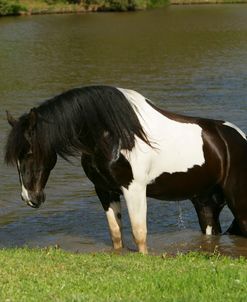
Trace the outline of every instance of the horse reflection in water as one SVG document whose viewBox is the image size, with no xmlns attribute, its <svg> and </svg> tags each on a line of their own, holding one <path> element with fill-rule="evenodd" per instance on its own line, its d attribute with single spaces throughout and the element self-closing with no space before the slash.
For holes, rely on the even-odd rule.
<svg viewBox="0 0 247 302">
<path fill-rule="evenodd" d="M 45 201 L 44 189 L 50 173 L 55 166 L 58 155 L 65 159 L 71 156 L 81 156 L 81 162 L 87 176 L 93 182 L 97 194 L 106 213 L 114 249 L 122 249 L 121 217 L 120 194 L 124 194 L 131 223 L 133 236 L 139 251 L 143 253 L 147 252 L 146 240 L 147 232 L 146 218 L 147 212 L 147 203 L 146 196 L 164 200 L 179 200 L 190 199 L 195 207 L 202 232 L 209 235 L 222 233 L 218 216 L 226 203 L 234 215 L 234 219 L 227 233 L 247 236 L 247 143 L 245 134 L 233 124 L 223 121 L 183 116 L 160 109 L 143 96 L 135 91 L 105 86 L 91 86 L 70 90 L 47 101 L 16 120 L 7 112 L 7 118 L 12 128 L 7 141 L 5 159 L 8 164 L 17 164 L 22 191 L 22 198 L 32 207 L 37 208 Z"/>
</svg>

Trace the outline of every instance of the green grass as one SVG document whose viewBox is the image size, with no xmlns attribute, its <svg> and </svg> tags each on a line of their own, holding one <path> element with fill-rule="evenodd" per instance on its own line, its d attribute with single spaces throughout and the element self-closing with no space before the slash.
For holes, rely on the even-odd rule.
<svg viewBox="0 0 247 302">
<path fill-rule="evenodd" d="M 86 0 L 82 1 L 56 0 L 0 0 L 0 16 L 11 15 L 36 14 L 64 13 L 75 13 L 91 11 L 126 11 L 144 9 L 148 7 L 156 7 L 167 4 L 169 0 Z"/>
<path fill-rule="evenodd" d="M 19 12 L 26 12 L 27 10 L 26 6 L 18 2 L 20 1 L 10 0 L 0 0 L 0 16 L 11 15 L 17 15 L 21 13 Z"/>
<path fill-rule="evenodd" d="M 149 8 L 156 8 L 165 6 L 169 4 L 203 4 L 216 3 L 220 4 L 233 3 L 247 3 L 247 0 L 84 0 L 80 1 L 66 0 L 0 0 L 0 16 L 13 15 L 21 15 L 44 14 L 67 13 L 80 13 L 84 12 L 105 11 L 128 11 L 143 10 Z"/>
<path fill-rule="evenodd" d="M 9 249 L 0 251 L 0 301 L 36 301 L 66 301 L 70 302 L 77 301 L 165 301 L 208 301 L 247 301 L 247 259 L 242 258 L 234 259 L 215 255 L 209 256 L 195 253 L 173 257 L 144 256 L 132 253 L 124 255 L 106 254 L 74 254 L 55 249 Z"/>
</svg>

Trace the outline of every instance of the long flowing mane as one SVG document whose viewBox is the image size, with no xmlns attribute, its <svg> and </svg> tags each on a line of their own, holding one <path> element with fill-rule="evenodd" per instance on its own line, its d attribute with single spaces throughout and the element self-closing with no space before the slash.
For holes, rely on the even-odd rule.
<svg viewBox="0 0 247 302">
<path fill-rule="evenodd" d="M 68 156 L 74 156 L 82 152 L 89 153 L 93 153 L 96 147 L 104 152 L 113 144 L 121 144 L 121 148 L 129 150 L 133 148 L 135 141 L 135 135 L 144 141 L 149 144 L 147 137 L 143 130 L 136 114 L 131 105 L 121 91 L 116 88 L 108 86 L 88 86 L 90 87 L 77 88 L 70 90 L 44 102 L 38 107 L 31 109 L 35 112 L 37 119 L 35 126 L 32 130 L 32 145 L 36 148 L 37 158 L 48 155 L 53 151 L 62 157 L 68 160 Z M 28 141 L 25 134 L 29 126 L 30 113 L 22 116 L 20 118 L 9 134 L 6 146 L 5 161 L 8 163 L 13 163 L 17 161 L 20 156 L 26 152 L 29 147 Z M 103 138 L 106 136 L 111 140 L 106 142 Z"/>
</svg>

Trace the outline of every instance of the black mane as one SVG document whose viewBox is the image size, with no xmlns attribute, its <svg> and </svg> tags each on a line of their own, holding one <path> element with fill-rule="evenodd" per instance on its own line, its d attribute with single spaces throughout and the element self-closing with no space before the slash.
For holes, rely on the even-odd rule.
<svg viewBox="0 0 247 302">
<path fill-rule="evenodd" d="M 88 86 L 90 87 L 77 88 L 70 90 L 42 103 L 39 107 L 32 109 L 35 112 L 37 119 L 35 126 L 32 130 L 32 145 L 38 153 L 37 158 L 47 155 L 48 157 L 51 152 L 55 152 L 62 157 L 66 159 L 70 156 L 74 156 L 78 154 L 85 153 L 92 154 L 96 149 L 100 149 L 104 153 L 108 152 L 112 146 L 120 143 L 122 149 L 132 150 L 135 142 L 135 135 L 147 143 L 149 143 L 136 114 L 128 100 L 125 97 L 117 88 L 106 86 Z M 9 135 L 6 146 L 5 161 L 8 163 L 14 163 L 24 154 L 29 151 L 30 145 L 25 133 L 30 125 L 30 113 L 21 116 L 17 123 L 12 129 Z"/>
</svg>

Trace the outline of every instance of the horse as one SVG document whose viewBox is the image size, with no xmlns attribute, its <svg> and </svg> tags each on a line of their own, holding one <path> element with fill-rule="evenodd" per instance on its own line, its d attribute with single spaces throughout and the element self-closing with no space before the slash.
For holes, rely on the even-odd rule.
<svg viewBox="0 0 247 302">
<path fill-rule="evenodd" d="M 136 91 L 109 86 L 89 86 L 72 89 L 45 101 L 22 116 L 17 120 L 7 111 L 7 119 L 12 128 L 7 139 L 5 153 L 5 160 L 7 164 L 17 165 L 21 187 L 21 197 L 30 207 L 37 208 L 45 201 L 44 189 L 51 171 L 54 167 L 59 156 L 68 161 L 70 156 L 80 156 L 82 166 L 86 175 L 92 182 L 107 217 L 113 248 L 117 250 L 123 248 L 121 221 L 121 212 L 120 195 L 124 195 L 131 224 L 133 237 L 139 252 L 147 254 L 147 226 L 146 222 L 147 210 L 147 197 L 163 200 L 177 201 L 187 199 L 191 200 L 197 213 L 201 231 L 208 235 L 216 235 L 222 233 L 218 215 L 226 204 L 233 213 L 234 219 L 227 233 L 247 237 L 247 144 L 246 135 L 236 126 L 229 122 L 198 117 L 191 117 L 173 113 L 157 107 L 148 99 Z"/>
</svg>

